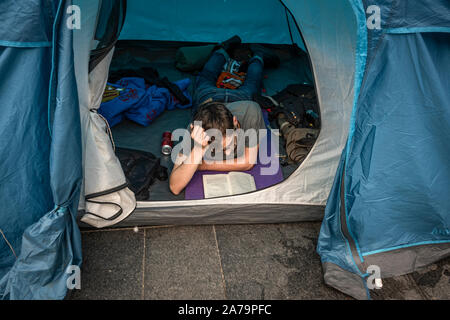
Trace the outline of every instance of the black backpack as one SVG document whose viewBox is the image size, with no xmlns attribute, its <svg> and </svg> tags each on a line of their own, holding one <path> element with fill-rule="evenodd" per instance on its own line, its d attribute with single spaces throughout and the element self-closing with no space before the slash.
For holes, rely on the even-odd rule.
<svg viewBox="0 0 450 320">
<path fill-rule="evenodd" d="M 155 156 L 151 153 L 142 151 L 120 148 L 116 148 L 116 154 L 120 162 L 128 182 L 130 190 L 134 191 L 137 201 L 144 201 L 149 199 L 149 189 L 156 179 L 162 181 L 166 181 L 168 178 L 167 168 L 160 165 L 160 159 Z"/>
<path fill-rule="evenodd" d="M 262 108 L 267 110 L 269 114 L 269 120 L 273 120 L 277 118 L 280 113 L 284 114 L 287 121 L 298 128 L 320 128 L 320 122 L 319 109 L 316 94 L 313 86 L 301 84 L 292 84 L 270 98 L 264 97 L 260 95 L 255 95 L 254 99 Z"/>
</svg>

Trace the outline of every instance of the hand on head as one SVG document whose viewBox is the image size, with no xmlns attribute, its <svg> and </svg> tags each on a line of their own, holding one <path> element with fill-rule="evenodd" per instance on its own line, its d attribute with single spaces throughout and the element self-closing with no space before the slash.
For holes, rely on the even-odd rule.
<svg viewBox="0 0 450 320">
<path fill-rule="evenodd" d="M 204 148 L 209 145 L 210 139 L 210 138 L 205 131 L 201 126 L 191 124 L 191 138 L 194 140 L 195 144 L 200 146 L 203 148 Z"/>
</svg>

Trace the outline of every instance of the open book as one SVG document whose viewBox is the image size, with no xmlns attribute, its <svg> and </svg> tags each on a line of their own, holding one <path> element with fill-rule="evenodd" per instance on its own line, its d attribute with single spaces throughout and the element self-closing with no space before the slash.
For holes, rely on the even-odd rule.
<svg viewBox="0 0 450 320">
<path fill-rule="evenodd" d="M 218 197 L 235 195 L 240 194 L 256 191 L 256 187 L 254 177 L 249 174 L 241 172 L 231 172 L 227 174 L 205 175 L 203 177 L 203 182 L 205 199 Z"/>
</svg>

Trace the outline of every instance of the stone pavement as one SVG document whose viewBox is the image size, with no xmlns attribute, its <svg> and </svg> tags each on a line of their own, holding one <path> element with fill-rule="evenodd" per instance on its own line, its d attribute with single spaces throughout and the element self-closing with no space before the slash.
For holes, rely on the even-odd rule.
<svg viewBox="0 0 450 320">
<path fill-rule="evenodd" d="M 275 225 L 255 225 L 172 227 L 159 227 L 143 228 L 138 230 L 128 229 L 83 232 L 83 246 L 84 262 L 82 270 L 82 290 L 70 292 L 67 299 L 127 299 L 166 300 L 189 299 L 229 299 L 233 300 L 264 299 L 268 300 L 277 299 L 337 299 L 342 300 L 351 298 L 324 284 L 320 260 L 315 250 L 321 223 L 295 223 Z M 372 291 L 372 299 L 450 299 L 450 259 L 446 259 L 413 274 L 384 280 L 382 290 Z"/>
</svg>

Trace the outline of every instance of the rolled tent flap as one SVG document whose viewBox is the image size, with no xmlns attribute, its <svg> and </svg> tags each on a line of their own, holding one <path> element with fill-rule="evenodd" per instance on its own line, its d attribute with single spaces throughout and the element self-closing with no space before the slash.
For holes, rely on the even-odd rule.
<svg viewBox="0 0 450 320">
<path fill-rule="evenodd" d="M 92 105 L 89 109 L 89 120 L 85 128 L 85 140 L 86 144 L 85 155 L 84 175 L 85 179 L 84 187 L 85 197 L 85 213 L 81 221 L 97 228 L 101 228 L 111 226 L 120 222 L 129 216 L 134 210 L 136 206 L 136 200 L 134 194 L 128 187 L 127 181 L 119 161 L 115 154 L 113 141 L 109 126 L 106 120 L 97 113 L 97 110 L 100 106 L 104 90 L 106 86 L 109 67 L 113 54 L 113 49 L 100 64 L 89 74 L 90 93 Z"/>
<path fill-rule="evenodd" d="M 86 213 L 82 216 L 81 221 L 97 228 L 102 228 L 114 225 L 127 218 L 134 210 L 136 206 L 136 200 L 132 191 L 128 188 L 126 179 L 119 161 L 114 152 L 114 146 L 108 124 L 97 112 L 102 100 L 103 93 L 107 83 L 109 68 L 113 54 L 113 49 L 99 62 L 93 70 L 89 73 L 90 54 L 95 33 L 98 13 L 101 6 L 101 1 L 95 1 L 77 0 L 76 3 L 84 13 L 81 18 L 83 27 L 81 30 L 74 30 L 74 46 L 81 120 L 83 139 L 83 149 L 84 185 L 79 208 Z"/>
<path fill-rule="evenodd" d="M 134 210 L 136 206 L 136 200 L 132 191 L 127 187 L 127 183 L 119 161 L 115 155 L 110 139 L 107 133 L 108 128 L 106 123 L 94 112 L 90 113 L 91 118 L 85 132 L 86 136 L 85 163 L 84 171 L 85 173 L 85 213 L 80 220 L 97 228 L 107 227 L 118 223 L 130 215 Z"/>
</svg>

